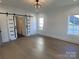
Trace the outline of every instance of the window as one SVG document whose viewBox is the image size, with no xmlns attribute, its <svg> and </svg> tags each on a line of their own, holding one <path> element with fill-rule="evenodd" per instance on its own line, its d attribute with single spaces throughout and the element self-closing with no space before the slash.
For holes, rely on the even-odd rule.
<svg viewBox="0 0 79 59">
<path fill-rule="evenodd" d="M 40 18 L 39 19 L 39 30 L 43 30 L 44 22 L 44 18 L 42 17 Z"/>
<path fill-rule="evenodd" d="M 74 16 L 70 16 L 68 20 L 68 34 L 73 35 L 79 35 L 79 15 L 72 15 Z"/>
</svg>

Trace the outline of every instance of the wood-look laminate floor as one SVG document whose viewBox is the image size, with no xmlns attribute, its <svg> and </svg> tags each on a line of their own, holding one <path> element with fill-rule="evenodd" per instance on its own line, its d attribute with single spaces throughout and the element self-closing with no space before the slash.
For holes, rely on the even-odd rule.
<svg viewBox="0 0 79 59">
<path fill-rule="evenodd" d="M 0 48 L 0 59 L 79 59 L 79 46 L 75 44 L 70 43 L 62 41 L 52 38 L 50 38 L 42 36 L 33 36 L 29 38 L 22 37 L 24 38 L 17 39 L 16 41 L 9 43 L 5 44 L 1 47 Z"/>
</svg>

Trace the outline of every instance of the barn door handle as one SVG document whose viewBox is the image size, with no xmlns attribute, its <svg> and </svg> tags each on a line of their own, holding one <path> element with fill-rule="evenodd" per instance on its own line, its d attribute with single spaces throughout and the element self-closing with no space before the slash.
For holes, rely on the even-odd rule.
<svg viewBox="0 0 79 59">
<path fill-rule="evenodd" d="M 14 26 L 14 29 L 16 29 L 16 26 Z"/>
<path fill-rule="evenodd" d="M 1 34 L 1 29 L 0 32 Z"/>
<path fill-rule="evenodd" d="M 28 26 L 29 25 L 26 25 L 26 29 Z"/>
</svg>

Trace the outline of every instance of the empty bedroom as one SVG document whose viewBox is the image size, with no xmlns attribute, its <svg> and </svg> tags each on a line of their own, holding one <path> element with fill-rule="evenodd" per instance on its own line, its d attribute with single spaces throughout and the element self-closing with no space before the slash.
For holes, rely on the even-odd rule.
<svg viewBox="0 0 79 59">
<path fill-rule="evenodd" d="M 79 0 L 0 0 L 0 59 L 79 59 Z"/>
</svg>

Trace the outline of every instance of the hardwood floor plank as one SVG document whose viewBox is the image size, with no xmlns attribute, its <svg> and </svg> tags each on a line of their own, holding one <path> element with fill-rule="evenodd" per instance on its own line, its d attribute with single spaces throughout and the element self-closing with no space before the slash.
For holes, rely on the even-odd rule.
<svg viewBox="0 0 79 59">
<path fill-rule="evenodd" d="M 51 38 L 43 36 L 33 36 L 28 38 L 24 37 L 16 40 L 16 41 L 6 44 L 3 45 L 3 47 L 0 47 L 0 59 L 78 59 L 79 57 L 79 45 L 74 44 L 62 41 L 58 40 L 54 38 Z"/>
</svg>

